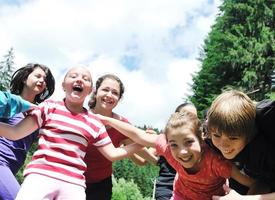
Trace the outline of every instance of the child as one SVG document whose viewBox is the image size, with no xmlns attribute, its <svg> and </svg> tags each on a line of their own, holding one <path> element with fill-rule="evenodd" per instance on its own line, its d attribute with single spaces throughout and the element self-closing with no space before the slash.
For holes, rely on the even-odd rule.
<svg viewBox="0 0 275 200">
<path fill-rule="evenodd" d="M 32 107 L 36 104 L 41 102 L 51 96 L 54 92 L 55 82 L 51 72 L 47 66 L 35 63 L 30 63 L 25 66 L 17 70 L 12 76 L 10 87 L 11 93 L 5 92 L 1 92 L 1 100 L 6 99 L 0 111 L 1 115 L 0 121 L 7 124 L 14 125 L 18 123 L 25 118 L 23 112 L 30 107 Z M 14 200 L 19 190 L 20 186 L 15 176 L 24 163 L 28 152 L 34 142 L 37 141 L 38 131 L 34 131 L 33 133 L 21 139 L 14 141 L 1 137 L 0 138 L 0 199 L 10 200 Z"/>
<path fill-rule="evenodd" d="M 208 120 L 207 125 L 212 144 L 224 157 L 238 163 L 239 168 L 243 170 L 248 175 L 256 180 L 255 184 L 249 190 L 231 180 L 230 181 L 230 186 L 238 192 L 234 191 L 225 186 L 226 192 L 229 194 L 224 197 L 214 197 L 213 199 L 263 199 L 275 199 L 275 161 L 273 153 L 274 151 L 274 135 L 274 129 L 271 128 L 274 122 L 270 119 L 274 119 L 275 113 L 270 107 L 264 118 L 258 112 L 256 115 L 256 109 L 258 110 L 262 108 L 262 102 L 258 103 L 257 105 L 245 94 L 239 91 L 231 90 L 223 93 L 214 100 L 208 112 Z M 248 190 L 248 195 L 241 195 L 237 193 L 246 194 Z M 266 131 L 270 128 L 270 132 Z M 258 195 L 251 195 L 253 194 L 260 194 Z"/>
<path fill-rule="evenodd" d="M 20 123 L 14 127 L 1 123 L 0 126 L 0 135 L 15 140 L 26 136 L 33 131 L 39 128 L 39 144 L 38 149 L 34 154 L 32 160 L 27 166 L 24 172 L 25 179 L 19 192 L 16 199 L 21 200 L 27 199 L 30 200 L 48 199 L 85 200 L 85 179 L 83 174 L 86 169 L 84 158 L 87 145 L 89 142 L 97 147 L 99 151 L 111 160 L 119 159 L 141 147 L 138 145 L 130 145 L 124 148 L 114 148 L 104 126 L 95 115 L 87 111 L 83 106 L 84 101 L 86 97 L 92 90 L 92 81 L 90 72 L 84 66 L 77 66 L 70 69 L 65 76 L 62 85 L 66 98 L 62 101 L 47 100 L 39 105 L 39 109 L 36 109 Z M 34 189 L 35 184 L 40 186 L 35 188 L 35 192 Z"/>
<path fill-rule="evenodd" d="M 112 194 L 112 162 L 104 157 L 98 150 L 94 145 L 88 145 L 87 152 L 85 157 L 85 161 L 87 165 L 87 169 L 85 173 L 86 183 L 87 186 L 86 191 L 86 199 L 111 200 Z M 95 91 L 91 98 L 89 102 L 89 107 L 92 112 L 96 114 L 101 114 L 105 116 L 113 117 L 123 121 L 129 123 L 127 119 L 118 114 L 114 113 L 113 109 L 117 106 L 124 93 L 124 86 L 121 80 L 116 76 L 112 74 L 107 74 L 100 77 L 96 82 L 96 86 Z M 116 148 L 122 145 L 127 145 L 129 142 L 134 143 L 128 138 L 112 127 L 107 127 L 107 132 L 113 143 Z M 130 157 L 132 161 L 140 165 L 142 162 L 136 158 L 140 158 L 134 154 L 134 155 Z M 151 155 L 146 154 L 148 158 Z"/>
<path fill-rule="evenodd" d="M 123 122 L 114 119 L 101 116 L 100 117 L 106 125 L 110 125 L 129 137 L 134 141 L 145 146 L 156 147 L 157 153 L 164 156 L 169 163 L 177 172 L 177 173 L 174 183 L 173 200 L 181 200 L 185 199 L 192 200 L 209 200 L 212 196 L 217 194 L 220 195 L 224 194 L 222 186 L 230 176 L 237 180 L 243 184 L 249 186 L 254 182 L 250 178 L 243 175 L 238 171 L 236 167 L 212 151 L 203 142 L 201 136 L 200 123 L 198 117 L 193 113 L 184 111 L 182 112 L 172 114 L 165 128 L 164 134 L 159 135 L 147 134 L 142 130 Z"/>
<path fill-rule="evenodd" d="M 158 200 L 168 200 L 172 197 L 173 189 L 173 184 L 176 173 L 175 169 L 171 166 L 163 156 L 159 156 L 159 158 L 157 164 L 159 167 L 159 175 L 157 178 L 155 188 L 155 199 Z M 197 111 L 195 107 L 192 103 L 191 103 L 186 102 L 181 104 L 176 108 L 175 112 L 188 111 L 193 113 L 197 116 Z"/>
</svg>

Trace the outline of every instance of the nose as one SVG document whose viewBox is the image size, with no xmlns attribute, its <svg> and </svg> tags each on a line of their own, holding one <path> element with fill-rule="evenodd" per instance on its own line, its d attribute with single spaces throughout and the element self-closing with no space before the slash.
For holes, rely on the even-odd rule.
<svg viewBox="0 0 275 200">
<path fill-rule="evenodd" d="M 38 81 L 41 83 L 45 83 L 46 82 L 44 77 L 40 77 Z"/>
<path fill-rule="evenodd" d="M 230 141 L 229 143 L 228 138 L 222 137 L 221 136 L 220 142 L 221 143 L 219 143 L 221 147 L 225 148 L 229 147 Z"/>
<path fill-rule="evenodd" d="M 182 147 L 179 152 L 181 155 L 187 154 L 188 153 L 188 149 L 186 147 Z"/>
<path fill-rule="evenodd" d="M 112 91 L 109 91 L 105 94 L 109 97 L 112 96 Z"/>
</svg>

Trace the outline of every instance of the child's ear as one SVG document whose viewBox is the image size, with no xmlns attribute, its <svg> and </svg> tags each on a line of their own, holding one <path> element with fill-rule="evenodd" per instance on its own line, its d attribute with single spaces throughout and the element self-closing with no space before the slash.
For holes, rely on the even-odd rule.
<svg viewBox="0 0 275 200">
<path fill-rule="evenodd" d="M 62 88 L 65 93 L 65 89 L 64 82 L 62 82 Z"/>
</svg>

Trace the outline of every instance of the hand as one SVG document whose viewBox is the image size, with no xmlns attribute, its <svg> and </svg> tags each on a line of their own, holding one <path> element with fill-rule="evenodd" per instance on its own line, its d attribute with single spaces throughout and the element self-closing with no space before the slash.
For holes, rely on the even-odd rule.
<svg viewBox="0 0 275 200">
<path fill-rule="evenodd" d="M 212 196 L 212 200 L 238 200 L 242 199 L 242 195 L 238 194 L 237 192 L 226 185 L 223 185 L 223 189 L 224 189 L 226 195 L 224 196 Z"/>
<path fill-rule="evenodd" d="M 151 134 L 157 134 L 152 128 L 148 128 L 147 130 L 146 128 L 146 133 Z"/>
</svg>

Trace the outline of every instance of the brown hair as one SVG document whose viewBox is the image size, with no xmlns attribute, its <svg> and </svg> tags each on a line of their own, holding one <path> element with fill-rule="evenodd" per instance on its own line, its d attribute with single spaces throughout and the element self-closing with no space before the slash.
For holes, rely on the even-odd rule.
<svg viewBox="0 0 275 200">
<path fill-rule="evenodd" d="M 98 88 L 99 88 L 105 79 L 109 79 L 117 81 L 119 84 L 120 91 L 119 95 L 119 99 L 121 99 L 124 93 L 124 91 L 125 89 L 123 84 L 119 77 L 115 76 L 117 75 L 111 74 L 107 74 L 102 76 L 96 81 L 96 86 L 95 90 L 91 96 L 91 97 L 88 103 L 89 108 L 92 109 L 95 107 L 96 103 L 96 97 Z"/>
<path fill-rule="evenodd" d="M 193 113 L 184 110 L 180 112 L 176 112 L 171 115 L 168 121 L 164 130 L 165 135 L 166 135 L 173 129 L 189 128 L 199 139 L 201 142 L 202 138 L 202 134 L 201 125 L 199 118 Z"/>
<path fill-rule="evenodd" d="M 246 140 L 248 141 L 254 136 L 255 132 L 255 127 L 256 107 L 255 103 L 244 93 L 236 90 L 229 90 L 231 91 L 226 91 L 219 95 L 213 102 L 208 112 L 208 120 L 207 124 L 209 132 L 214 131 L 219 132 L 217 133 L 222 133 L 228 136 L 245 136 Z"/>
</svg>

